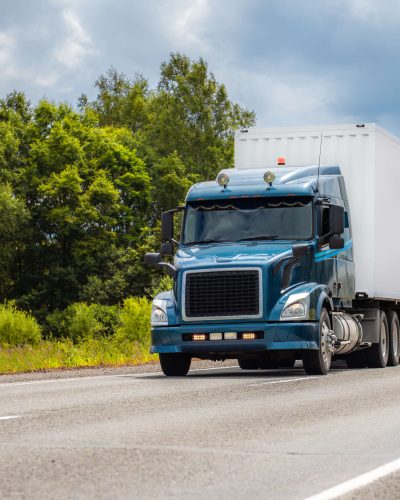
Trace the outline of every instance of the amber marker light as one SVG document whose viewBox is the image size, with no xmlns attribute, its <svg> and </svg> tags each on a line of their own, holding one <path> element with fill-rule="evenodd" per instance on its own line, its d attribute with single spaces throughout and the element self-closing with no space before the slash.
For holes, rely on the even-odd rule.
<svg viewBox="0 0 400 500">
<path fill-rule="evenodd" d="M 192 339 L 194 341 L 205 341 L 206 339 L 206 335 L 204 334 L 193 334 Z"/>
<path fill-rule="evenodd" d="M 242 334 L 242 339 L 245 340 L 252 340 L 256 339 L 256 334 L 252 332 L 246 332 Z"/>
</svg>

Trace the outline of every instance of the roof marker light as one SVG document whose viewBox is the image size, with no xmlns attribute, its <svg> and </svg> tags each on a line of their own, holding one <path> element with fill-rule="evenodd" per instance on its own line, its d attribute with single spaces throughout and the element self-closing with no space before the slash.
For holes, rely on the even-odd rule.
<svg viewBox="0 0 400 500">
<path fill-rule="evenodd" d="M 278 157 L 277 162 L 278 166 L 285 166 L 286 162 L 285 158 L 283 157 Z"/>
<path fill-rule="evenodd" d="M 266 171 L 264 175 L 264 181 L 270 185 L 271 186 L 276 177 L 274 173 L 270 171 Z"/>
<path fill-rule="evenodd" d="M 218 184 L 223 187 L 226 188 L 229 182 L 229 177 L 227 174 L 223 173 L 222 173 L 218 175 L 217 180 Z"/>
</svg>

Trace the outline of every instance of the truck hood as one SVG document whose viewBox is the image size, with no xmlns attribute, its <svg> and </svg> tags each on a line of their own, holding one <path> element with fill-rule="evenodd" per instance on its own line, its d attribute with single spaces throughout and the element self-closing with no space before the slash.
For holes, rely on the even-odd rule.
<svg viewBox="0 0 400 500">
<path fill-rule="evenodd" d="M 282 254 L 291 253 L 291 243 L 282 243 L 267 241 L 253 241 L 249 242 L 231 243 L 233 242 L 205 244 L 181 247 L 175 255 L 175 264 L 178 269 L 191 269 L 201 267 L 217 267 L 225 265 L 245 264 L 265 266 L 269 261 L 274 260 Z"/>
</svg>

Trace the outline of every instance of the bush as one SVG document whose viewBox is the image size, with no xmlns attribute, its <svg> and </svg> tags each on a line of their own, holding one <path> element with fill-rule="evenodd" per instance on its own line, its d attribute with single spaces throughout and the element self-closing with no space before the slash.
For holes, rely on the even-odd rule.
<svg viewBox="0 0 400 500">
<path fill-rule="evenodd" d="M 38 344 L 41 339 L 41 328 L 35 319 L 27 312 L 19 310 L 12 304 L 0 304 L 0 345 L 21 346 L 26 344 L 30 344 L 34 345 Z"/>
<path fill-rule="evenodd" d="M 120 323 L 119 316 L 120 308 L 117 306 L 110 306 L 99 304 L 92 304 L 89 306 L 93 313 L 95 318 L 102 326 L 102 334 L 108 336 L 113 335 L 116 331 Z"/>
<path fill-rule="evenodd" d="M 82 302 L 78 302 L 70 305 L 63 311 L 56 311 L 46 317 L 51 336 L 59 338 L 71 338 L 75 343 L 84 339 L 97 338 L 114 334 L 119 324 L 118 306 L 108 306 L 97 304 L 88 305 Z"/>
<path fill-rule="evenodd" d="M 134 298 L 132 297 L 125 300 L 119 315 L 120 323 L 120 327 L 117 329 L 116 336 L 118 340 L 123 341 L 135 342 L 139 344 L 144 348 L 148 348 L 150 343 L 150 325 L 151 303 L 147 298 Z"/>
<path fill-rule="evenodd" d="M 102 333 L 102 324 L 96 319 L 93 308 L 84 303 L 74 303 L 69 306 L 63 311 L 56 311 L 47 317 L 47 321 L 50 327 L 51 332 L 55 337 L 69 338 L 76 342 L 84 339 L 96 337 Z"/>
<path fill-rule="evenodd" d="M 150 287 L 146 289 L 146 294 L 152 299 L 157 295 L 162 292 L 168 291 L 173 289 L 173 280 L 170 276 L 166 274 L 158 275 L 152 277 L 151 283 Z"/>
</svg>

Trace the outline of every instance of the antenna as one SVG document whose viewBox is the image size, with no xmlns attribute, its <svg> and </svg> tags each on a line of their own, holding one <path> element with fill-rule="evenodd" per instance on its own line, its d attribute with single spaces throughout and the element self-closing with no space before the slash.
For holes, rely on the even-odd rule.
<svg viewBox="0 0 400 500">
<path fill-rule="evenodd" d="M 321 130 L 320 136 L 320 140 L 319 157 L 318 163 L 317 180 L 317 185 L 316 189 L 318 193 L 319 191 L 319 183 L 320 171 L 321 161 L 322 145 L 323 137 L 323 133 Z"/>
</svg>

